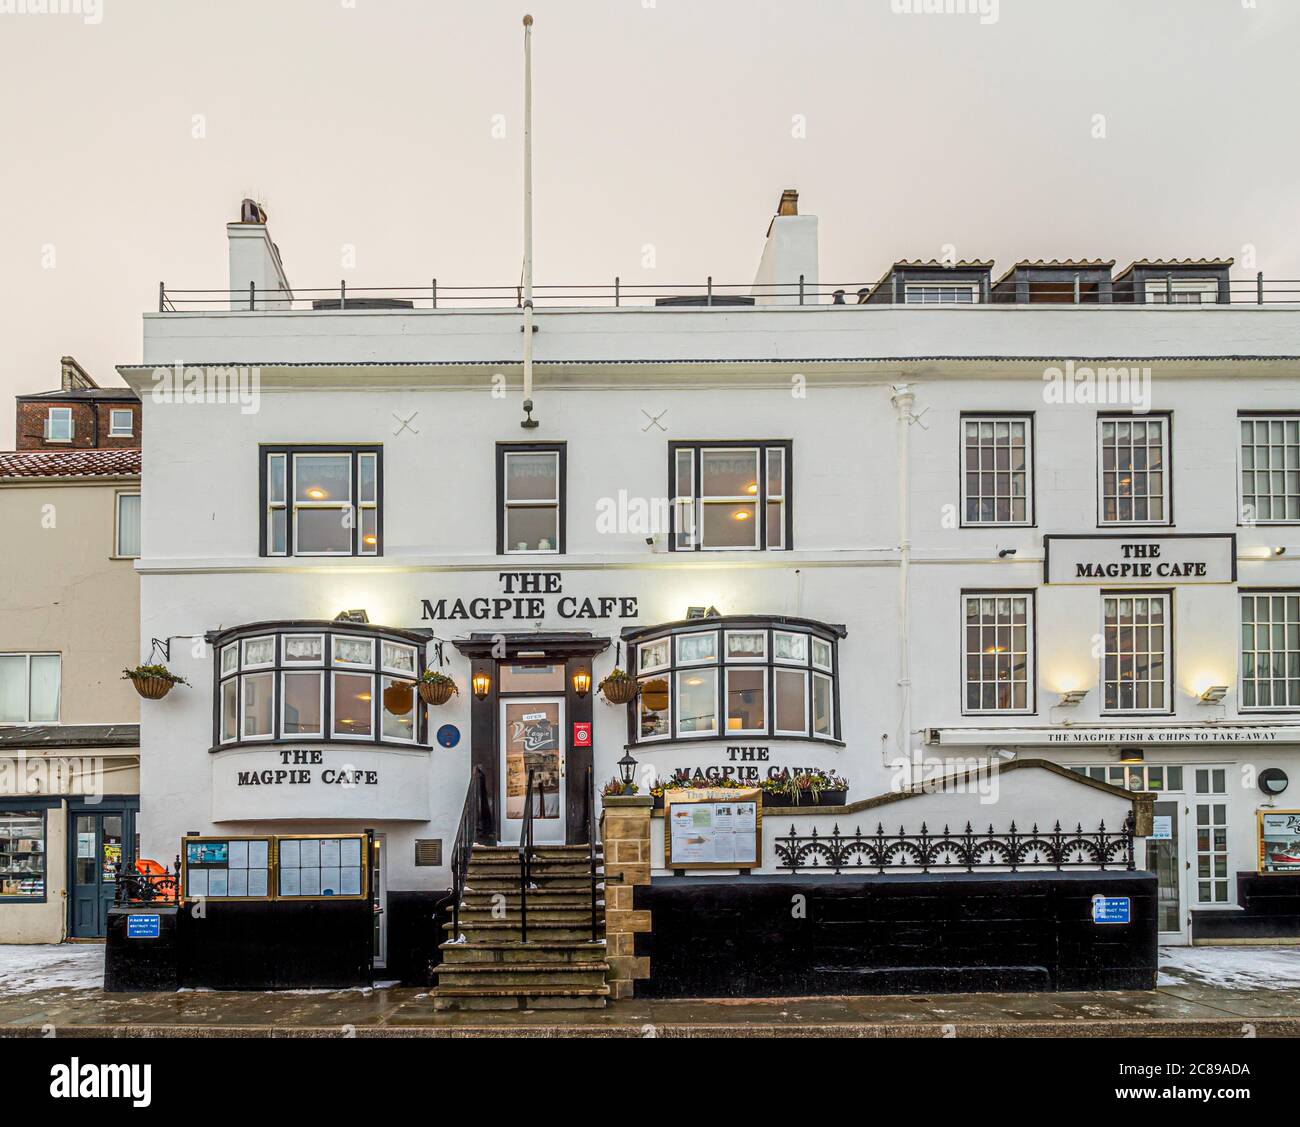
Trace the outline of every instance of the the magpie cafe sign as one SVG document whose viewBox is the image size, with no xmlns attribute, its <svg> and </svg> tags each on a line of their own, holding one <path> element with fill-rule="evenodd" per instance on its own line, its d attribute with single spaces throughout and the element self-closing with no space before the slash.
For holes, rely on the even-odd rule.
<svg viewBox="0 0 1300 1127">
<path fill-rule="evenodd" d="M 498 575 L 501 591 L 493 595 L 467 599 L 422 599 L 422 621 L 460 621 L 493 622 L 512 620 L 537 621 L 554 615 L 563 620 L 588 621 L 615 619 L 629 620 L 638 618 L 638 599 L 634 596 L 583 596 L 564 592 L 562 574 L 555 572 L 505 572 Z"/>
<path fill-rule="evenodd" d="M 1045 583 L 1061 585 L 1122 585 L 1126 586 L 1231 583 L 1236 581 L 1236 534 L 1148 536 L 1122 535 L 1084 536 L 1048 536 L 1044 538 Z"/>
<path fill-rule="evenodd" d="M 259 769 L 239 770 L 236 774 L 236 785 L 240 787 L 263 786 L 305 786 L 318 782 L 326 786 L 347 788 L 378 785 L 380 776 L 378 770 L 362 770 L 351 765 L 327 766 L 322 750 L 283 750 L 273 753 L 275 765 Z"/>
</svg>

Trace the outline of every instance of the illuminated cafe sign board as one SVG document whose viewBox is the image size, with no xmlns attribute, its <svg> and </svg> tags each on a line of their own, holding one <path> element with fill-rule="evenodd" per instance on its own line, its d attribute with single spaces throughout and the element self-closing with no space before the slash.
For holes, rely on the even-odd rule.
<svg viewBox="0 0 1300 1127">
<path fill-rule="evenodd" d="M 549 617 L 553 599 L 554 614 L 561 620 L 587 621 L 617 619 L 629 620 L 638 618 L 638 598 L 633 596 L 603 596 L 587 597 L 564 593 L 561 573 L 552 572 L 505 572 L 498 575 L 502 592 L 493 596 L 467 599 L 422 600 L 422 621 L 460 621 L 493 622 L 508 620 L 537 621 Z"/>
<path fill-rule="evenodd" d="M 1150 537 L 1118 536 L 1045 536 L 1044 541 L 1044 570 L 1046 584 L 1075 585 L 1167 586 L 1177 584 L 1228 584 L 1237 580 L 1235 534 Z"/>
</svg>

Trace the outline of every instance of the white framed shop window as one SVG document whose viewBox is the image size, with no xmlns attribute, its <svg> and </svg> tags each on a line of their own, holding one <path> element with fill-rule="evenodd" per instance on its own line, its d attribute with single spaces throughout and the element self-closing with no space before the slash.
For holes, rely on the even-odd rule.
<svg viewBox="0 0 1300 1127">
<path fill-rule="evenodd" d="M 1243 415 L 1240 419 L 1239 477 L 1240 521 L 1244 525 L 1300 523 L 1300 415 Z"/>
<path fill-rule="evenodd" d="M 1029 526 L 1033 524 L 1033 416 L 1029 414 L 1010 415 L 974 415 L 961 417 L 962 525 Z"/>
<path fill-rule="evenodd" d="M 1203 906 L 1231 906 L 1233 875 L 1231 869 L 1228 846 L 1227 767 L 1198 767 L 1193 770 L 1196 794 L 1193 807 L 1195 844 L 1195 865 L 1194 880 L 1197 904 Z"/>
<path fill-rule="evenodd" d="M 1099 526 L 1150 525 L 1168 525 L 1172 523 L 1171 500 L 1170 419 L 1168 415 L 1103 415 L 1098 418 L 1098 474 Z"/>
<path fill-rule="evenodd" d="M 1034 594 L 1028 591 L 1000 590 L 962 593 L 963 714 L 1029 714 L 1036 710 Z"/>
<path fill-rule="evenodd" d="M 1102 714 L 1167 714 L 1172 711 L 1171 661 L 1172 646 L 1171 597 L 1170 593 L 1143 592 L 1102 593 L 1103 634 Z"/>
</svg>

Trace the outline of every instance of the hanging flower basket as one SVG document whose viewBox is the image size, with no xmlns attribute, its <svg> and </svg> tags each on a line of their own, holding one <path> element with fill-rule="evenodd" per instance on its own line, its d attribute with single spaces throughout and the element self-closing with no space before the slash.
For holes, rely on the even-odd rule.
<svg viewBox="0 0 1300 1127">
<path fill-rule="evenodd" d="M 162 665 L 141 665 L 131 669 L 124 669 L 122 679 L 131 680 L 139 696 L 149 700 L 162 700 L 176 684 L 189 685 L 188 680 L 172 672 Z"/>
<path fill-rule="evenodd" d="M 599 689 L 607 702 L 613 705 L 627 705 L 636 698 L 639 687 L 634 679 L 624 671 L 616 668 L 601 682 Z"/>
<path fill-rule="evenodd" d="M 446 704 L 454 695 L 458 695 L 458 688 L 452 678 L 439 672 L 428 670 L 422 675 L 418 685 L 418 690 L 421 700 L 426 704 L 432 706 L 440 706 Z"/>
</svg>

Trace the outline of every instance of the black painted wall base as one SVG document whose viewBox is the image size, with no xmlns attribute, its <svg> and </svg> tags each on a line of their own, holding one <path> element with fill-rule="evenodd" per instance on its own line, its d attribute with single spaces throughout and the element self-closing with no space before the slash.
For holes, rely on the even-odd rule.
<svg viewBox="0 0 1300 1127">
<path fill-rule="evenodd" d="M 1286 874 L 1267 876 L 1252 872 L 1239 872 L 1237 876 L 1238 909 L 1192 910 L 1192 940 L 1197 943 L 1213 943 L 1217 941 L 1287 939 L 1300 938 L 1300 874 Z"/>
<path fill-rule="evenodd" d="M 105 991 L 134 993 L 171 992 L 179 989 L 178 908 L 151 908 L 136 910 L 115 907 L 109 910 L 105 958 Z M 131 915 L 155 915 L 159 917 L 159 938 L 128 938 L 127 922 Z"/>
<path fill-rule="evenodd" d="M 814 995 L 1153 989 L 1156 981 L 1157 945 L 1156 878 L 1150 873 L 1080 872 L 1070 873 L 659 878 L 634 890 L 634 907 L 652 911 L 652 932 L 636 937 L 636 954 L 650 957 L 651 979 L 636 984 L 637 997 L 769 997 Z M 1099 895 L 1132 899 L 1131 924 L 1094 925 L 1091 900 Z"/>
<path fill-rule="evenodd" d="M 376 972 L 376 977 L 399 981 L 403 986 L 428 986 L 435 983 L 430 970 L 442 959 L 437 946 L 448 937 L 441 927 L 451 919 L 450 890 L 434 891 L 391 891 L 387 892 L 387 964 L 384 970 Z"/>
</svg>

